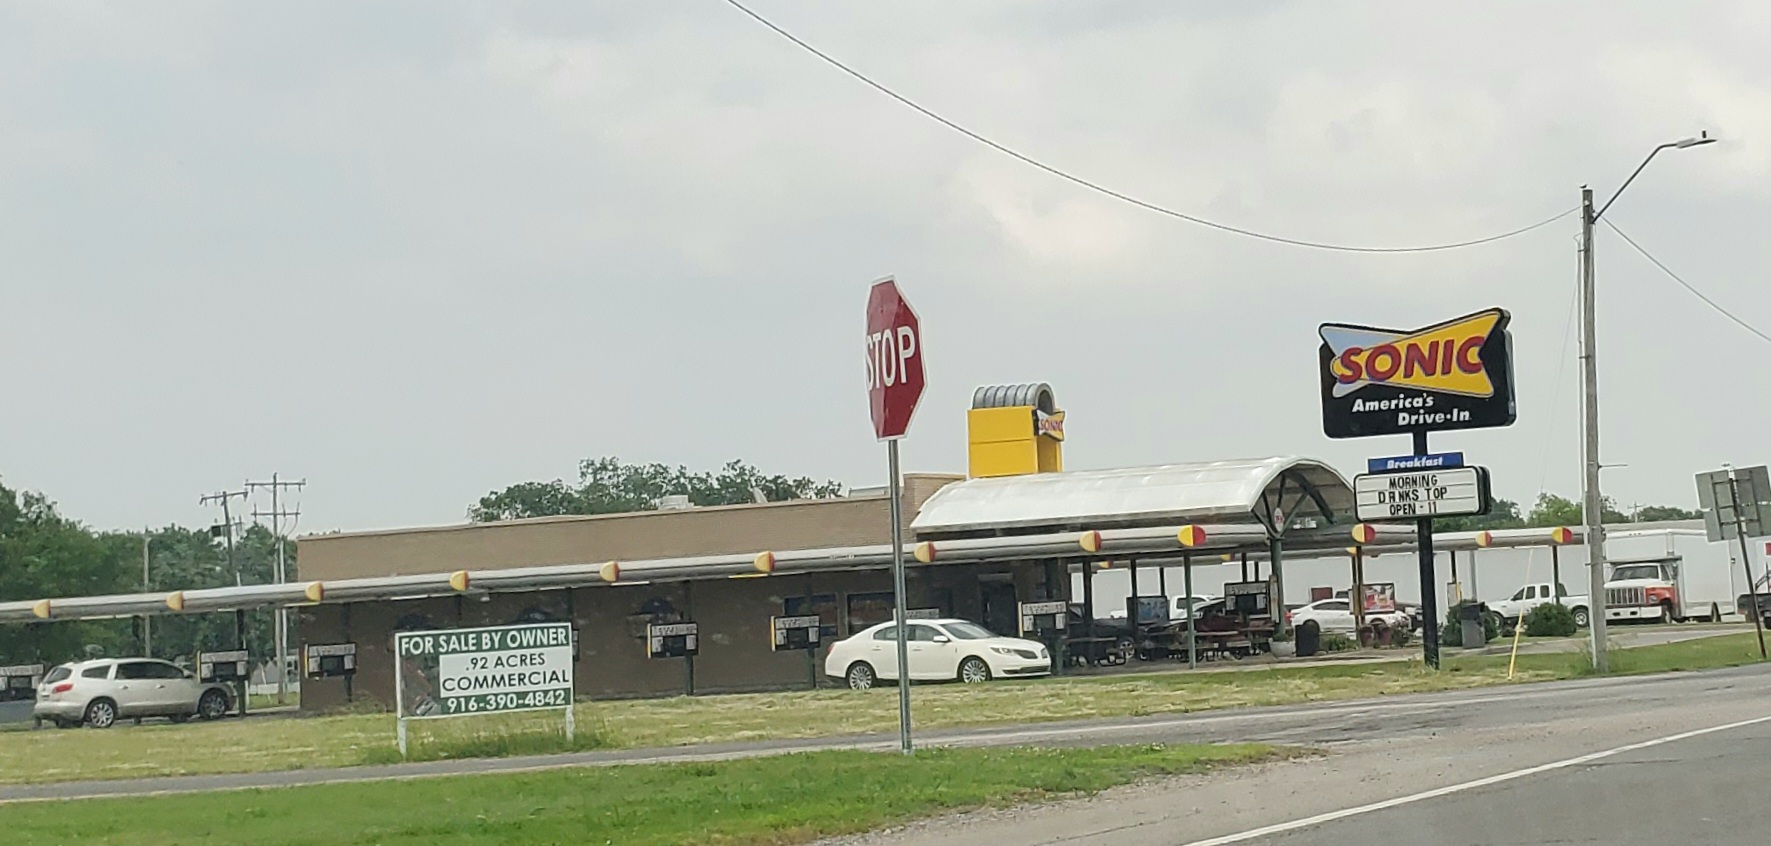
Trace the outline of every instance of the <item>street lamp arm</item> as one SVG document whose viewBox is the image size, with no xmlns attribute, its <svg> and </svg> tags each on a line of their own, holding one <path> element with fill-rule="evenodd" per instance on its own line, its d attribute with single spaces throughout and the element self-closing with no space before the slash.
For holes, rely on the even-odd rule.
<svg viewBox="0 0 1771 846">
<path fill-rule="evenodd" d="M 1660 151 L 1677 146 L 1677 142 L 1668 142 L 1655 147 L 1643 161 L 1597 212 L 1593 216 L 1592 220 L 1596 223 L 1605 212 Z"/>
</svg>

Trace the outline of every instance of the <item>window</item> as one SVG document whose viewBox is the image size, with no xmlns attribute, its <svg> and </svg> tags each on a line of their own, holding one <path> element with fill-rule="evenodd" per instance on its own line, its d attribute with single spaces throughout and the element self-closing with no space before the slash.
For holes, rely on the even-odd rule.
<svg viewBox="0 0 1771 846">
<path fill-rule="evenodd" d="M 957 622 L 946 624 L 945 628 L 955 639 L 966 640 L 973 640 L 991 638 L 997 636 L 983 627 L 970 622 Z"/>
<path fill-rule="evenodd" d="M 1347 611 L 1351 608 L 1348 600 L 1329 600 L 1321 603 L 1317 606 L 1319 610 L 1328 611 Z"/>
<path fill-rule="evenodd" d="M 153 678 L 150 674 L 150 664 L 146 662 L 126 662 L 117 665 L 115 678 L 121 680 L 135 680 Z"/>
<path fill-rule="evenodd" d="M 893 593 L 889 591 L 870 593 L 854 593 L 847 596 L 848 621 L 851 632 L 857 632 L 879 623 L 892 622 L 895 618 Z"/>
<path fill-rule="evenodd" d="M 66 666 L 59 666 L 52 669 L 43 680 L 46 683 L 58 682 L 67 679 L 72 675 L 72 671 Z"/>
<path fill-rule="evenodd" d="M 1566 597 L 1569 595 L 1568 591 L 1566 587 L 1558 584 L 1557 589 L 1557 596 L 1562 597 Z"/>
<path fill-rule="evenodd" d="M 888 626 L 875 632 L 874 639 L 884 641 L 895 641 L 897 638 L 897 626 Z"/>
<path fill-rule="evenodd" d="M 800 616 L 817 615 L 820 619 L 820 631 L 821 639 L 827 642 L 836 639 L 838 632 L 838 606 L 836 593 L 823 593 L 810 596 L 784 597 L 783 602 L 783 616 Z"/>
<path fill-rule="evenodd" d="M 100 665 L 83 669 L 80 677 L 90 679 L 103 679 L 108 678 L 111 667 L 108 665 Z"/>
<path fill-rule="evenodd" d="M 1523 600 L 1526 596 L 1526 588 L 1522 588 L 1511 597 L 1511 601 L 1518 601 Z"/>
<path fill-rule="evenodd" d="M 167 680 L 182 679 L 185 675 L 180 668 L 168 663 L 156 661 L 142 662 L 142 673 L 141 678 Z"/>
<path fill-rule="evenodd" d="M 1538 587 L 1534 585 L 1532 586 L 1528 586 L 1525 590 L 1525 595 L 1527 599 L 1534 599 L 1538 598 Z"/>
<path fill-rule="evenodd" d="M 910 628 L 910 639 L 914 641 L 927 642 L 933 642 L 936 637 L 940 633 L 935 627 L 928 625 L 912 625 Z"/>
</svg>

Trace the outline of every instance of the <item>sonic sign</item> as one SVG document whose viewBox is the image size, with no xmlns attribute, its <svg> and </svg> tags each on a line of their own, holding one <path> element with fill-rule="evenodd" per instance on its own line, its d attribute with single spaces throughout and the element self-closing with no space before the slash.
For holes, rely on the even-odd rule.
<svg viewBox="0 0 1771 846">
<path fill-rule="evenodd" d="M 1319 350 L 1323 427 L 1329 438 L 1344 438 L 1512 425 L 1516 417 L 1507 311 L 1494 308 L 1416 330 L 1393 330 L 1359 325 L 1328 323 L 1319 327 L 1322 344 Z"/>
</svg>

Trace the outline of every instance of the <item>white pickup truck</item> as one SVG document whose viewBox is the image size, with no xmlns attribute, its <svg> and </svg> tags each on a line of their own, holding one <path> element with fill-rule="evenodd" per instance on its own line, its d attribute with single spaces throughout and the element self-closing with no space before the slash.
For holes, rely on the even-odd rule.
<svg viewBox="0 0 1771 846">
<path fill-rule="evenodd" d="M 1526 614 L 1538 606 L 1554 601 L 1549 582 L 1524 585 L 1509 599 L 1488 603 L 1489 612 L 1497 616 L 1503 630 L 1509 630 L 1520 622 Z M 1590 607 L 1588 595 L 1569 595 L 1565 586 L 1558 586 L 1561 603 L 1572 611 L 1577 625 L 1584 628 L 1590 622 Z"/>
</svg>

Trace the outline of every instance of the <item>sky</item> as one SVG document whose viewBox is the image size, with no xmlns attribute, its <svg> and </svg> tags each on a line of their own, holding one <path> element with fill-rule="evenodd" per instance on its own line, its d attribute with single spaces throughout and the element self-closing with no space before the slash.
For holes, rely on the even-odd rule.
<svg viewBox="0 0 1771 846">
<path fill-rule="evenodd" d="M 459 522 L 481 494 L 517 481 L 574 477 L 579 459 L 607 455 L 709 468 L 739 457 L 767 471 L 882 485 L 886 458 L 868 423 L 861 338 L 868 283 L 891 274 L 921 315 L 929 385 L 903 449 L 907 471 L 964 472 L 964 411 L 977 385 L 1047 381 L 1067 414 L 1066 466 L 1087 469 L 1284 454 L 1323 458 L 1351 477 L 1370 456 L 1407 454 L 1405 437 L 1334 441 L 1322 435 L 1316 374 L 1317 324 L 1351 322 L 1407 329 L 1497 305 L 1513 314 L 1518 423 L 1432 438 L 1490 468 L 1500 497 L 1579 493 L 1579 380 L 1573 315 L 1578 219 L 1487 245 L 1427 254 L 1365 255 L 1302 249 L 1206 229 L 1079 188 L 963 137 L 829 67 L 720 0 L 642 3 L 0 3 L 0 484 L 42 492 L 97 529 L 214 521 L 198 496 L 276 474 L 302 480 L 300 532 Z M 1721 143 L 1661 154 L 1606 216 L 1693 285 L 1748 322 L 1771 332 L 1771 51 L 1771 6 L 1763 3 L 1062 2 L 870 3 L 746 0 L 761 15 L 923 105 L 1026 155 L 1159 206 L 1288 237 L 1369 246 L 1429 245 L 1502 233 L 1575 208 L 1583 184 L 1607 198 L 1655 145 L 1706 130 Z M 1695 505 L 1694 472 L 1766 462 L 1770 345 L 1710 310 L 1602 227 L 1595 248 L 1605 490 L 1620 503 Z"/>
</svg>

